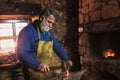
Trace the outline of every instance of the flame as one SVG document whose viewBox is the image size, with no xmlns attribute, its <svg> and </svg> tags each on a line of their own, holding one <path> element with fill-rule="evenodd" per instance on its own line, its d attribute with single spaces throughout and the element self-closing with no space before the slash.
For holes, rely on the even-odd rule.
<svg viewBox="0 0 120 80">
<path fill-rule="evenodd" d="M 114 57 L 115 55 L 114 51 L 112 49 L 108 49 L 104 54 L 105 59 L 106 58 L 110 57 Z"/>
<path fill-rule="evenodd" d="M 70 73 L 68 69 L 64 75 L 65 77 L 70 76 Z"/>
<path fill-rule="evenodd" d="M 68 70 L 67 69 L 66 75 L 69 76 L 70 74 Z"/>
</svg>

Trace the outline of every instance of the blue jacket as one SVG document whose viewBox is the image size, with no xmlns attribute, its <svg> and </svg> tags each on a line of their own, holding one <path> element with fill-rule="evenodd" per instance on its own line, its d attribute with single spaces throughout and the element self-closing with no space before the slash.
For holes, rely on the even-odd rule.
<svg viewBox="0 0 120 80">
<path fill-rule="evenodd" d="M 38 41 L 38 34 L 33 24 L 29 24 L 29 25 L 22 29 L 20 33 L 18 38 L 17 51 L 18 58 L 19 58 L 21 62 L 27 66 L 34 69 L 37 69 L 39 65 L 41 62 L 40 62 L 35 59 L 37 51 Z M 50 30 L 50 34 L 53 41 L 53 49 L 56 53 L 61 59 L 66 61 L 69 60 L 69 59 L 67 55 L 64 50 L 59 43 L 55 38 L 52 32 Z M 48 36 L 48 32 L 45 33 L 41 32 L 40 33 L 40 40 L 45 41 L 49 41 L 50 39 L 49 34 Z"/>
</svg>

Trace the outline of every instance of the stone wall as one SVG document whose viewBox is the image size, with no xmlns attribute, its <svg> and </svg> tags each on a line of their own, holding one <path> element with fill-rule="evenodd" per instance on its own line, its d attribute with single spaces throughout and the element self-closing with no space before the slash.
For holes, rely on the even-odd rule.
<svg viewBox="0 0 120 80">
<path fill-rule="evenodd" d="M 120 4 L 118 0 L 88 0 L 90 1 L 86 0 L 79 0 L 79 28 L 77 29 L 81 29 L 82 27 L 82 31 L 78 31 L 80 32 L 79 35 L 79 43 L 78 41 L 79 47 L 79 53 L 81 57 L 81 64 L 85 63 L 84 62 L 88 63 L 89 62 L 88 60 L 90 59 L 84 59 L 85 56 L 88 56 L 88 58 L 90 54 L 89 53 L 89 49 L 88 32 L 84 31 L 86 30 L 91 28 L 92 29 L 94 27 L 102 27 L 104 31 L 104 26 L 107 26 L 107 28 L 110 28 L 111 24 L 112 25 L 118 24 L 114 22 L 118 22 L 120 21 L 116 19 L 120 18 L 120 8 L 119 4 Z M 87 29 L 86 28 L 87 26 Z"/>
<path fill-rule="evenodd" d="M 120 73 L 119 69 L 120 70 L 119 66 L 120 66 L 119 62 L 115 60 L 116 61 L 112 60 L 110 61 L 104 60 L 92 59 L 90 56 L 91 54 L 89 50 L 90 50 L 89 36 L 89 32 L 97 32 L 109 30 L 115 28 L 115 26 L 119 26 L 120 23 L 118 23 L 120 18 L 120 1 L 118 0 L 79 0 L 79 31 L 79 40 L 78 42 L 79 46 L 78 50 L 80 55 L 80 59 L 81 69 L 88 68 L 88 72 L 83 80 L 90 80 L 90 78 L 90 77 L 94 76 L 90 74 L 96 74 L 96 72 L 107 72 L 116 76 L 119 78 L 120 78 L 117 74 L 119 74 Z M 92 78 L 91 80 L 96 80 L 94 77 L 94 79 Z M 116 30 L 118 30 L 117 27 Z M 94 27 L 94 31 L 93 29 Z M 116 65 L 118 66 L 115 66 Z"/>
<path fill-rule="evenodd" d="M 100 21 L 101 20 L 113 18 L 120 17 L 120 4 L 119 0 L 88 0 L 90 1 L 86 0 L 79 0 L 79 24 L 83 24 L 88 23 L 95 21 Z"/>
</svg>

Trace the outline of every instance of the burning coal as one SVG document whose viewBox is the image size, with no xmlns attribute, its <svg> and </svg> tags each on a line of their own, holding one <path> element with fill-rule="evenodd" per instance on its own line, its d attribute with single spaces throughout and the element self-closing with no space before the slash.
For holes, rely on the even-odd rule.
<svg viewBox="0 0 120 80">
<path fill-rule="evenodd" d="M 114 57 L 115 55 L 114 51 L 113 50 L 109 48 L 109 49 L 106 50 L 104 54 L 103 53 L 104 58 Z"/>
</svg>

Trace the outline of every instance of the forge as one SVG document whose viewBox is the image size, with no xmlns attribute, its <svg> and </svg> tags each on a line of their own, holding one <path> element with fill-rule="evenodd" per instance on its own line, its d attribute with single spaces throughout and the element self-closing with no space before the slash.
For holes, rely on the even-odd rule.
<svg viewBox="0 0 120 80">
<path fill-rule="evenodd" d="M 82 25 L 84 30 L 83 34 L 82 32 L 79 39 L 79 50 L 81 59 L 81 63 L 82 69 L 87 68 L 88 68 L 88 73 L 86 75 L 84 80 L 96 80 L 95 77 L 99 77 L 99 78 L 103 76 L 107 76 L 106 80 L 120 80 L 119 74 L 120 74 L 120 42 L 120 36 L 119 38 L 120 32 L 120 25 L 119 18 L 115 18 L 117 19 L 112 19 L 101 21 L 90 23 L 91 24 L 86 24 Z M 112 76 L 114 77 L 111 77 Z"/>
<path fill-rule="evenodd" d="M 119 50 L 120 46 L 120 39 L 119 34 L 120 36 L 120 31 L 108 31 L 104 32 L 101 32 L 89 33 L 89 37 L 90 47 L 90 53 L 91 53 L 90 57 L 96 59 L 106 59 L 104 58 L 109 59 L 113 59 L 117 60 L 120 59 L 120 48 Z"/>
</svg>

